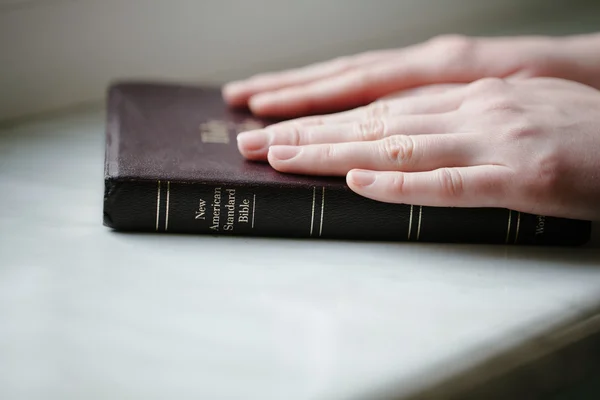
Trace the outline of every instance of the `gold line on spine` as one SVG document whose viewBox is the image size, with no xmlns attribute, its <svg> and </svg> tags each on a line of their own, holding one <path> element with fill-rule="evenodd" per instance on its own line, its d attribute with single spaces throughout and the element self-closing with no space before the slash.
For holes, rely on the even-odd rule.
<svg viewBox="0 0 600 400">
<path fill-rule="evenodd" d="M 169 215 L 169 211 L 170 193 L 170 181 L 168 181 L 167 184 L 167 189 L 166 208 L 166 214 L 165 227 L 165 231 L 169 230 L 168 229 Z"/>
<path fill-rule="evenodd" d="M 516 244 L 518 239 L 520 226 L 520 220 L 521 214 L 522 213 L 518 212 L 517 221 L 516 232 L 514 242 Z"/>
<path fill-rule="evenodd" d="M 321 236 L 322 235 L 323 225 L 324 212 L 325 202 L 325 187 L 323 187 L 322 190 L 322 201 L 321 210 L 320 227 L 319 236 Z"/>
<path fill-rule="evenodd" d="M 157 188 L 157 199 L 156 218 L 156 231 L 158 231 L 159 227 L 160 206 L 160 199 L 161 183 L 159 180 L 157 183 L 158 190 Z"/>
<path fill-rule="evenodd" d="M 510 242 L 509 241 L 510 231 L 511 227 L 511 223 L 512 211 L 510 210 L 509 209 L 508 222 L 506 237 L 506 243 Z"/>
<path fill-rule="evenodd" d="M 317 187 L 313 188 L 312 211 L 311 218 L 310 236 L 314 235 L 313 234 L 314 220 L 315 214 L 315 210 L 316 192 L 316 188 Z"/>
<path fill-rule="evenodd" d="M 424 207 L 420 206 L 418 224 L 417 237 L 417 241 L 419 240 L 420 236 L 421 227 L 422 213 L 423 208 Z"/>
<path fill-rule="evenodd" d="M 254 194 L 253 197 L 253 202 L 252 219 L 252 228 L 254 228 L 255 217 L 256 199 L 256 194 Z"/>
<path fill-rule="evenodd" d="M 411 236 L 412 225 L 413 217 L 413 210 L 414 206 L 412 204 L 410 207 L 410 216 L 409 220 L 408 235 L 408 240 L 410 240 Z"/>
</svg>

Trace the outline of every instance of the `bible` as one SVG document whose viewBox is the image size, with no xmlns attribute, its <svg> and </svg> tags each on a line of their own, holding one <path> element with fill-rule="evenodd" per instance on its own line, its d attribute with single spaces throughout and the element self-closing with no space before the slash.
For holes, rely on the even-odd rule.
<svg viewBox="0 0 600 400">
<path fill-rule="evenodd" d="M 591 222 L 587 221 L 536 215 L 501 208 L 456 208 L 384 203 L 365 198 L 352 192 L 342 177 L 321 177 L 284 174 L 276 171 L 266 163 L 245 160 L 237 148 L 236 136 L 241 131 L 268 126 L 272 121 L 257 118 L 246 109 L 233 109 L 224 104 L 219 87 L 161 82 L 122 81 L 112 83 L 107 90 L 106 134 L 103 225 L 116 230 L 146 232 L 283 237 L 289 238 L 467 243 L 574 246 L 586 243 L 591 235 Z"/>
</svg>

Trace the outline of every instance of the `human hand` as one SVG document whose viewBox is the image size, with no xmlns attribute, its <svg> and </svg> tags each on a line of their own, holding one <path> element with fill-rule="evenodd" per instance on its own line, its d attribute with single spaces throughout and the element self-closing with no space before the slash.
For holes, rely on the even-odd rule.
<svg viewBox="0 0 600 400">
<path fill-rule="evenodd" d="M 239 150 L 249 159 L 267 161 L 280 172 L 314 175 L 345 176 L 350 189 L 362 196 L 385 202 L 448 207 L 501 207 L 529 213 L 584 219 L 600 219 L 600 91 L 575 82 L 551 78 L 537 78 L 515 81 L 487 78 L 465 85 L 447 88 L 441 91 L 381 100 L 353 110 L 328 115 L 306 117 L 275 124 L 265 129 L 243 133 L 238 138 Z"/>
<path fill-rule="evenodd" d="M 231 106 L 249 106 L 252 112 L 260 116 L 280 118 L 291 118 L 314 114 L 336 112 L 365 105 L 388 94 L 429 85 L 453 83 L 469 83 L 485 77 L 513 78 L 554 77 L 577 81 L 600 89 L 600 75 L 598 69 L 600 62 L 600 34 L 558 38 L 538 37 L 475 38 L 454 35 L 437 37 L 426 42 L 405 48 L 367 52 L 349 57 L 344 57 L 294 70 L 258 75 L 249 79 L 228 84 L 223 89 L 224 98 Z"/>
</svg>

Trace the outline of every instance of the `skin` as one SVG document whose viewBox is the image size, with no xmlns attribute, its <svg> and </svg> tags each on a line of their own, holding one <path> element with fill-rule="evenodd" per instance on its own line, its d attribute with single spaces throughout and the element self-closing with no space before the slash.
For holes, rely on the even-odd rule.
<svg viewBox="0 0 600 400">
<path fill-rule="evenodd" d="M 247 159 L 269 162 L 275 169 L 286 173 L 345 176 L 349 187 L 358 194 L 378 201 L 448 207 L 503 207 L 525 212 L 571 218 L 600 220 L 600 34 L 558 38 L 529 37 L 484 39 L 446 36 L 407 48 L 366 53 L 293 70 L 264 75 L 225 85 L 223 95 L 231 106 L 248 106 L 257 115 L 289 119 L 266 129 L 241 133 L 237 140 L 240 151 Z"/>
</svg>

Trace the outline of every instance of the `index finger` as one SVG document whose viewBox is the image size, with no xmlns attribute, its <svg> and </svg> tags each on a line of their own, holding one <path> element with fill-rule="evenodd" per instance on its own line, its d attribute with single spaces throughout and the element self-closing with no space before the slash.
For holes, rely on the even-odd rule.
<svg viewBox="0 0 600 400">
<path fill-rule="evenodd" d="M 306 84 L 340 74 L 361 66 L 386 59 L 398 51 L 396 50 L 379 50 L 377 51 L 371 51 L 348 57 L 339 57 L 332 60 L 313 64 L 298 68 L 282 71 L 255 75 L 248 79 L 227 83 L 223 88 L 223 97 L 230 105 L 246 105 L 249 99 L 253 96 L 260 93 Z"/>
<path fill-rule="evenodd" d="M 327 79 L 318 80 L 304 85 L 293 86 L 258 94 L 252 97 L 249 102 L 250 108 L 255 114 L 270 117 L 286 117 L 291 118 L 309 115 L 343 111 L 370 103 L 380 98 L 402 90 L 413 89 L 419 86 L 451 82 L 464 82 L 469 80 L 468 70 L 455 69 L 448 69 L 436 59 L 437 54 L 426 52 L 419 54 L 411 52 L 404 52 L 397 56 L 375 64 L 362 66 L 331 77 Z"/>
</svg>

